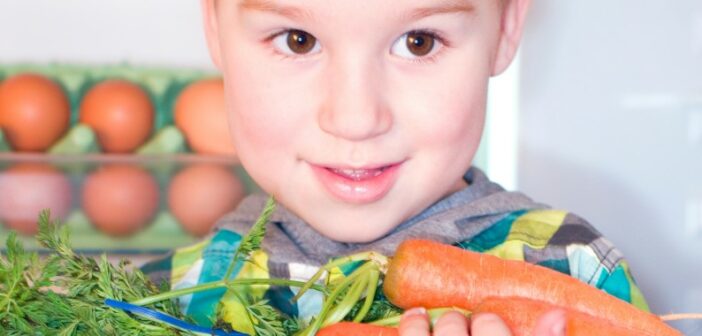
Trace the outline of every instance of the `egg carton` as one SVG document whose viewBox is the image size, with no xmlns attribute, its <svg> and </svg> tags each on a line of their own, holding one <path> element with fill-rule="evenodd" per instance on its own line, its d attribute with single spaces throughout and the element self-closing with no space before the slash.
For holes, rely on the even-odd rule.
<svg viewBox="0 0 702 336">
<path fill-rule="evenodd" d="M 0 237 L 6 237 L 12 229 L 28 249 L 40 249 L 34 237 L 37 229 L 36 220 L 41 209 L 49 208 L 54 218 L 69 226 L 74 247 L 83 252 L 98 252 L 107 251 L 130 254 L 159 253 L 194 243 L 207 233 L 217 218 L 232 210 L 245 195 L 260 190 L 234 158 L 185 154 L 162 156 L 112 155 L 99 154 L 74 156 L 5 153 L 0 155 Z M 201 222 L 204 216 L 212 220 L 206 223 Z M 227 199 L 226 204 L 215 205 L 223 199 Z M 203 210 L 211 212 L 203 216 Z"/>
<path fill-rule="evenodd" d="M 126 64 L 107 65 L 33 64 L 0 65 L 0 80 L 21 73 L 37 73 L 51 78 L 63 88 L 71 105 L 71 129 L 45 153 L 14 153 L 0 135 L 0 237 L 7 237 L 11 229 L 20 232 L 19 237 L 28 249 L 40 249 L 33 235 L 37 227 L 32 214 L 21 213 L 21 207 L 33 209 L 38 218 L 37 205 L 30 203 L 51 193 L 59 193 L 51 212 L 70 228 L 73 246 L 80 251 L 136 254 L 147 253 L 159 253 L 194 243 L 201 239 L 203 231 L 190 229 L 184 221 L 187 214 L 187 201 L 175 202 L 173 198 L 192 196 L 195 192 L 181 185 L 179 195 L 174 194 L 174 181 L 183 175 L 204 167 L 227 173 L 220 174 L 225 180 L 228 173 L 233 181 L 238 181 L 245 195 L 260 190 L 234 156 L 196 154 L 189 149 L 178 129 L 173 126 L 173 107 L 180 92 L 189 84 L 197 80 L 218 75 L 208 70 L 143 67 Z M 155 108 L 153 137 L 132 154 L 111 154 L 101 153 L 89 128 L 78 122 L 79 106 L 87 90 L 97 83 L 107 79 L 123 79 L 137 84 L 147 92 Z M 92 195 L 86 189 L 93 177 L 111 169 L 120 169 L 137 172 L 143 179 L 152 181 L 154 203 L 134 229 L 112 230 L 109 225 L 118 225 L 119 220 L 97 220 L 94 212 L 95 204 L 108 199 L 105 191 Z M 126 184 L 107 179 L 103 190 L 111 190 Z M 234 182 L 226 182 L 218 183 L 235 189 Z M 116 210 L 115 218 L 122 212 L 134 212 L 138 210 Z M 30 178 L 22 177 L 22 171 L 31 171 Z M 189 188 L 201 187 L 208 183 L 196 183 Z M 143 187 L 135 186 L 141 194 L 147 193 Z M 49 188 L 43 192 L 37 192 L 42 187 Z M 234 205 L 230 204 L 227 211 L 233 210 Z"/>
<path fill-rule="evenodd" d="M 209 70 L 138 66 L 127 63 L 107 65 L 41 64 L 0 64 L 0 81 L 17 74 L 32 73 L 43 75 L 53 80 L 63 88 L 70 104 L 70 130 L 46 152 L 57 154 L 93 153 L 100 151 L 95 136 L 87 126 L 79 123 L 79 112 L 80 104 L 88 90 L 96 84 L 108 79 L 117 79 L 126 80 L 139 86 L 147 93 L 154 107 L 154 128 L 150 139 L 134 152 L 145 154 L 167 154 L 181 152 L 192 152 L 183 137 L 173 125 L 173 109 L 177 98 L 184 88 L 193 82 L 204 78 L 219 77 L 218 73 Z M 0 128 L 0 152 L 12 151 Z"/>
</svg>

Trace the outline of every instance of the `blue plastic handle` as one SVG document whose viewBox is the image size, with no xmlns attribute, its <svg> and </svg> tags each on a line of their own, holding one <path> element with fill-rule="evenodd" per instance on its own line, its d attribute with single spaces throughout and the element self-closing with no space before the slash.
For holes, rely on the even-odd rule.
<svg viewBox="0 0 702 336">
<path fill-rule="evenodd" d="M 135 305 L 125 302 L 109 299 L 105 299 L 104 303 L 108 306 L 114 308 L 140 315 L 145 317 L 163 322 L 181 329 L 193 332 L 217 336 L 249 336 L 248 334 L 240 333 L 235 331 L 229 332 L 219 329 L 213 329 L 194 325 L 158 311 Z"/>
</svg>

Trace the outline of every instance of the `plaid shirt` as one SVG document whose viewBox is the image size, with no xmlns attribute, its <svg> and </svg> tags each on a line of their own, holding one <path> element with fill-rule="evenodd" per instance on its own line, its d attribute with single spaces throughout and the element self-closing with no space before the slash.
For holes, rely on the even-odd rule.
<svg viewBox="0 0 702 336">
<path fill-rule="evenodd" d="M 544 266 L 567 274 L 647 311 L 648 306 L 633 278 L 628 265 L 621 254 L 612 244 L 580 217 L 566 211 L 547 209 L 529 209 L 509 212 L 498 220 L 469 238 L 457 241 L 453 244 L 465 249 L 493 255 L 507 259 L 524 261 Z M 229 290 L 221 289 L 197 293 L 181 298 L 180 302 L 185 312 L 201 325 L 211 325 L 221 300 L 224 319 L 238 331 L 254 334 L 250 320 L 241 318 L 245 313 L 245 308 L 236 297 L 244 295 L 256 299 L 264 299 L 285 314 L 306 319 L 312 317 L 321 309 L 322 295 L 314 291 L 308 291 L 295 303 L 290 300 L 296 292 L 295 288 L 259 285 L 250 287 L 244 286 Z M 239 233 L 225 227 L 221 227 L 207 239 L 195 245 L 179 249 L 165 258 L 145 265 L 142 269 L 154 279 L 169 281 L 173 290 L 222 279 L 242 237 Z M 270 262 L 268 252 L 260 250 L 253 254 L 253 262 L 237 265 L 232 275 L 233 279 L 281 277 L 297 280 L 307 280 L 321 265 L 291 262 L 282 264 Z M 343 266 L 336 270 L 339 275 L 347 274 L 351 268 Z"/>
</svg>

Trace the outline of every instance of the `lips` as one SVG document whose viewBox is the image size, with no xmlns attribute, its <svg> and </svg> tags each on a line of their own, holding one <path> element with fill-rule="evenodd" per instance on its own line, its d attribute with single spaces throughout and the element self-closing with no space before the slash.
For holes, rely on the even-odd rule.
<svg viewBox="0 0 702 336">
<path fill-rule="evenodd" d="M 342 177 L 350 179 L 354 181 L 361 181 L 366 180 L 377 177 L 388 167 L 381 167 L 383 168 L 369 169 L 347 169 L 331 168 L 327 168 L 332 172 Z"/>
<path fill-rule="evenodd" d="M 400 162 L 391 164 L 372 166 L 364 168 L 342 167 L 338 167 L 312 164 L 311 167 L 317 179 L 331 195 L 340 201 L 357 204 L 361 204 L 374 202 L 380 199 L 390 191 L 394 184 L 397 178 L 399 170 L 403 163 Z"/>
</svg>

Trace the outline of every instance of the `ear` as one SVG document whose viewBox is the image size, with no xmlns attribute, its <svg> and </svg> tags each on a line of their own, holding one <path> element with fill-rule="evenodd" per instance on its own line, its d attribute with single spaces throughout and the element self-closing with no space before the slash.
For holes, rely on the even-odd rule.
<svg viewBox="0 0 702 336">
<path fill-rule="evenodd" d="M 524 23 L 531 1 L 529 0 L 498 0 L 504 1 L 502 13 L 501 31 L 497 49 L 494 60 L 492 74 L 494 76 L 498 75 L 506 69 L 512 61 L 517 51 L 521 39 Z"/>
<path fill-rule="evenodd" d="M 203 25 L 210 56 L 216 68 L 222 70 L 221 65 L 221 50 L 219 40 L 219 35 L 217 18 L 217 14 L 215 0 L 201 0 L 201 6 Z"/>
</svg>

